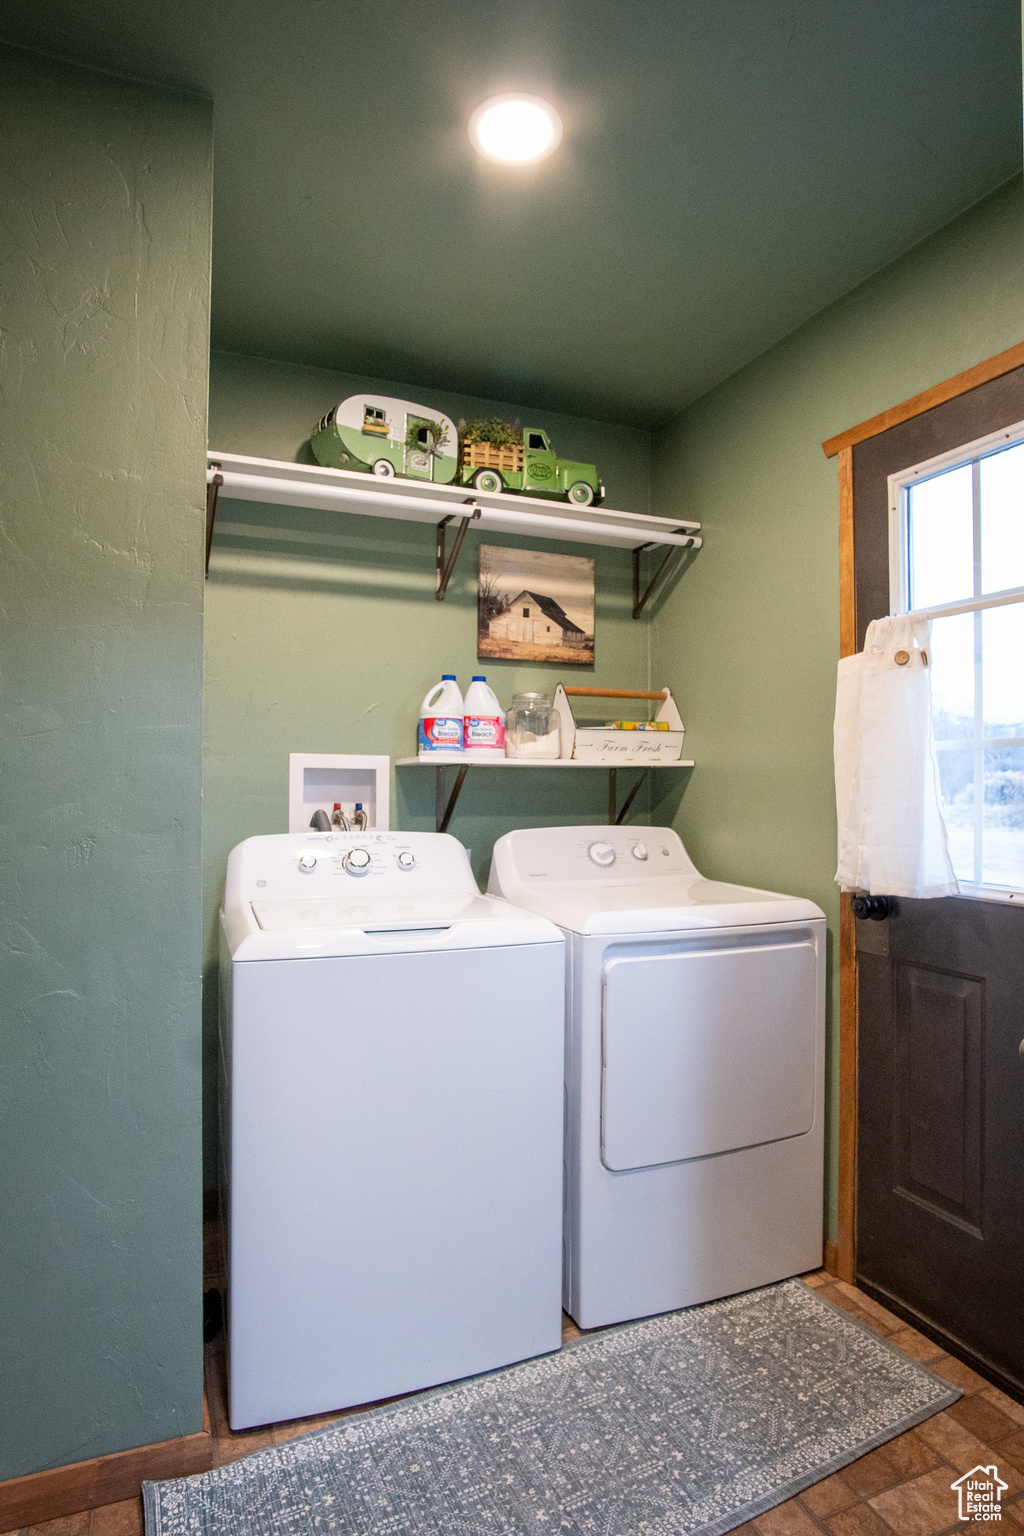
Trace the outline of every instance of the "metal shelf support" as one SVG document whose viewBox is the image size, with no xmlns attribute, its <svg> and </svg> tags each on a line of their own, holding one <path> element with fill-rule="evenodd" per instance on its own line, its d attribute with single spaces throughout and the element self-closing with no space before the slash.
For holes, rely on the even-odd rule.
<svg viewBox="0 0 1024 1536">
<path fill-rule="evenodd" d="M 666 572 L 677 548 L 689 549 L 700 546 L 702 540 L 690 537 L 683 545 L 670 545 L 645 591 L 641 595 L 640 583 L 641 553 L 660 546 L 652 542 L 641 544 L 632 550 L 632 579 L 633 595 L 632 618 L 637 620 Z M 681 529 L 677 532 L 686 531 Z"/>
<path fill-rule="evenodd" d="M 474 502 L 467 503 L 472 509 L 468 514 L 462 517 L 450 555 L 446 561 L 446 528 L 454 519 L 454 513 L 444 517 L 436 525 L 436 586 L 435 597 L 437 601 L 443 602 L 470 522 L 481 517 L 481 508 Z"/>
<path fill-rule="evenodd" d="M 206 544 L 205 557 L 205 573 L 208 577 L 213 534 L 217 509 L 219 488 L 224 484 L 224 477 L 219 471 L 221 466 L 215 463 L 210 466 L 216 471 L 208 480 L 207 493 Z"/>
<path fill-rule="evenodd" d="M 442 765 L 437 765 L 435 769 L 435 828 L 438 833 L 446 833 L 468 771 L 469 764 L 458 765 L 456 777 L 450 793 L 446 799 L 444 773 Z"/>
<path fill-rule="evenodd" d="M 650 770 L 646 767 L 642 767 L 627 796 L 621 807 L 617 809 L 617 776 L 618 770 L 614 768 L 609 769 L 609 813 L 608 817 L 609 825 L 622 825 L 641 786 L 647 778 Z"/>
</svg>

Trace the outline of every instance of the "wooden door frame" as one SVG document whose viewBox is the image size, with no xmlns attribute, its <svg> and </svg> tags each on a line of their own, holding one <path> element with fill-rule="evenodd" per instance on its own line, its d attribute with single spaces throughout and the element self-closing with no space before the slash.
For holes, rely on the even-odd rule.
<svg viewBox="0 0 1024 1536">
<path fill-rule="evenodd" d="M 822 443 L 826 458 L 838 457 L 840 658 L 852 655 L 858 650 L 854 549 L 853 446 L 1024 365 L 1024 343 L 1020 343 L 981 363 Z M 856 1221 L 858 1105 L 858 979 L 856 949 L 856 921 L 850 909 L 850 895 L 841 896 L 839 948 L 840 971 L 839 1002 L 839 1145 L 837 1243 L 826 1243 L 826 1266 L 843 1280 L 853 1284 L 856 1272 Z"/>
</svg>

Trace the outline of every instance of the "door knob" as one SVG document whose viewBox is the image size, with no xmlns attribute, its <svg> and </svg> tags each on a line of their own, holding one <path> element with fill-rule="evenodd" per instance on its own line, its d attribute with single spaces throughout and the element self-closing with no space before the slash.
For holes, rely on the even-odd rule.
<svg viewBox="0 0 1024 1536">
<path fill-rule="evenodd" d="M 856 895 L 851 898 L 851 909 L 856 918 L 878 921 L 886 920 L 892 913 L 894 909 L 892 899 L 886 896 L 868 895 Z"/>
</svg>

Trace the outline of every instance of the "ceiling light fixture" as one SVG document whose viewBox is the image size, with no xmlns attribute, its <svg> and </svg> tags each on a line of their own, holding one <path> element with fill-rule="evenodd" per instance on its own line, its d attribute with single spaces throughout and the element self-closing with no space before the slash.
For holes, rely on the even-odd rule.
<svg viewBox="0 0 1024 1536">
<path fill-rule="evenodd" d="M 487 99 L 476 108 L 469 119 L 468 130 L 471 141 L 478 152 L 493 161 L 504 164 L 531 164 L 544 159 L 554 151 L 562 137 L 562 123 L 558 112 L 547 102 L 536 96 L 519 93 L 505 93 Z"/>
</svg>

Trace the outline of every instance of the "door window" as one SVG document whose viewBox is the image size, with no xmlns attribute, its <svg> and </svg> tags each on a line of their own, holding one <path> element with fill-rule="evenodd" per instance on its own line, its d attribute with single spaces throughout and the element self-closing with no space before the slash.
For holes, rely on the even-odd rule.
<svg viewBox="0 0 1024 1536">
<path fill-rule="evenodd" d="M 894 613 L 926 612 L 932 621 L 932 691 L 934 731 L 951 858 L 965 894 L 1014 898 L 1024 893 L 1024 592 L 1024 422 L 889 477 L 891 606 Z"/>
</svg>

